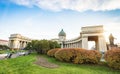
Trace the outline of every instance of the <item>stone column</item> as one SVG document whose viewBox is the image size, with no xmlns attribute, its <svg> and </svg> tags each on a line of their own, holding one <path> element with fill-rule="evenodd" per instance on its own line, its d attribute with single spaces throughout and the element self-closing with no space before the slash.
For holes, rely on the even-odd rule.
<svg viewBox="0 0 120 74">
<path fill-rule="evenodd" d="M 107 51 L 106 43 L 104 37 L 103 36 L 99 36 L 98 39 L 98 45 L 99 51 Z"/>
<path fill-rule="evenodd" d="M 69 43 L 69 48 L 71 48 L 71 43 Z"/>
<path fill-rule="evenodd" d="M 19 40 L 17 45 L 18 49 L 20 49 L 20 42 Z"/>
<path fill-rule="evenodd" d="M 69 44 L 67 44 L 67 48 L 69 48 Z"/>
<path fill-rule="evenodd" d="M 73 48 L 73 43 L 71 43 L 71 48 Z"/>
<path fill-rule="evenodd" d="M 23 48 L 22 47 L 22 41 L 20 41 L 20 44 L 19 49 Z"/>
<path fill-rule="evenodd" d="M 9 40 L 8 46 L 11 48 L 11 40 Z"/>
<path fill-rule="evenodd" d="M 99 46 L 98 48 L 99 44 L 97 39 L 95 42 L 95 49 L 98 50 L 99 50 Z"/>
<path fill-rule="evenodd" d="M 80 42 L 78 42 L 78 48 L 80 48 Z"/>
<path fill-rule="evenodd" d="M 72 43 L 72 48 L 74 48 L 74 43 Z"/>
<path fill-rule="evenodd" d="M 26 46 L 26 42 L 23 43 L 23 48 L 27 47 Z"/>
<path fill-rule="evenodd" d="M 82 40 L 82 48 L 87 49 L 88 49 L 88 37 L 83 37 Z"/>
<path fill-rule="evenodd" d="M 68 48 L 70 48 L 70 42 L 68 45 Z"/>
<path fill-rule="evenodd" d="M 77 42 L 77 48 L 79 48 L 79 42 Z"/>
<path fill-rule="evenodd" d="M 66 44 L 64 44 L 64 48 L 66 48 Z"/>
<path fill-rule="evenodd" d="M 75 48 L 75 43 L 73 43 L 73 47 Z"/>
<path fill-rule="evenodd" d="M 76 48 L 76 43 L 74 43 L 74 48 Z"/>
<path fill-rule="evenodd" d="M 22 50 L 24 47 L 24 40 L 22 43 Z"/>
<path fill-rule="evenodd" d="M 61 48 L 63 48 L 63 42 L 61 42 Z"/>
<path fill-rule="evenodd" d="M 24 45 L 24 42 L 22 41 L 20 41 L 20 48 L 18 49 L 23 49 Z"/>
<path fill-rule="evenodd" d="M 68 45 L 67 43 L 67 47 L 68 49 Z"/>
<path fill-rule="evenodd" d="M 76 41 L 76 48 L 78 48 L 78 43 Z"/>
<path fill-rule="evenodd" d="M 9 47 L 12 48 L 13 48 L 14 40 L 9 40 Z"/>
<path fill-rule="evenodd" d="M 66 44 L 66 48 L 68 48 L 68 44 Z"/>
<path fill-rule="evenodd" d="M 72 48 L 74 48 L 75 47 L 73 42 L 72 44 Z"/>
<path fill-rule="evenodd" d="M 17 48 L 18 50 L 19 46 L 19 41 L 18 40 L 14 40 L 13 44 L 13 48 Z"/>
<path fill-rule="evenodd" d="M 71 42 L 69 45 L 69 48 L 71 48 Z"/>
<path fill-rule="evenodd" d="M 75 48 L 77 48 L 77 41 L 75 44 Z"/>
</svg>

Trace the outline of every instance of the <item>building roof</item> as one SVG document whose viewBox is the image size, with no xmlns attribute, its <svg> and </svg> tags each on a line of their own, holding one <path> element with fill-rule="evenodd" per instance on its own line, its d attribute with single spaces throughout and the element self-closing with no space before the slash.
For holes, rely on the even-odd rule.
<svg viewBox="0 0 120 74">
<path fill-rule="evenodd" d="M 63 30 L 63 29 L 59 32 L 58 36 L 66 36 L 66 34 Z"/>
<path fill-rule="evenodd" d="M 7 42 L 9 41 L 0 39 L 0 41 Z"/>
</svg>

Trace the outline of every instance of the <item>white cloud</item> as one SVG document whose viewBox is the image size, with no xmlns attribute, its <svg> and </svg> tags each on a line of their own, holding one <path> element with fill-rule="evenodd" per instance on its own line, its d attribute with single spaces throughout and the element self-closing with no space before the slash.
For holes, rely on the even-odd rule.
<svg viewBox="0 0 120 74">
<path fill-rule="evenodd" d="M 16 4 L 25 6 L 30 7 L 32 7 L 34 4 L 33 5 L 34 1 L 33 3 L 34 0 L 9 0 L 12 2 Z M 35 1 L 36 1 L 37 0 L 35 0 Z"/>
<path fill-rule="evenodd" d="M 96 11 L 100 11 L 111 10 L 120 9 L 120 3 L 119 5 L 120 1 L 120 0 L 11 0 L 12 2 L 17 4 L 20 5 L 31 7 L 32 6 L 36 6 L 43 9 L 46 9 L 54 11 L 60 11 L 65 9 L 68 10 L 82 11 L 91 10 Z"/>
</svg>

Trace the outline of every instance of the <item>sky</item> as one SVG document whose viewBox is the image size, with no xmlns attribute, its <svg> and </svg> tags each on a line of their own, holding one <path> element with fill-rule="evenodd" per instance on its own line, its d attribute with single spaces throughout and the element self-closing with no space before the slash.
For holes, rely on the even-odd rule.
<svg viewBox="0 0 120 74">
<path fill-rule="evenodd" d="M 116 39 L 115 40 L 116 43 L 120 43 L 120 0 L 0 0 L 0 39 L 2 39 L 9 40 L 10 34 L 14 34 L 17 33 L 30 38 L 35 39 L 47 39 L 58 38 L 58 34 L 63 28 L 66 33 L 66 38 L 69 39 L 73 39 L 79 36 L 81 31 L 81 27 L 88 26 L 99 25 L 103 25 L 104 27 L 104 32 L 107 43 L 108 41 L 108 36 L 109 36 L 111 32 Z"/>
</svg>

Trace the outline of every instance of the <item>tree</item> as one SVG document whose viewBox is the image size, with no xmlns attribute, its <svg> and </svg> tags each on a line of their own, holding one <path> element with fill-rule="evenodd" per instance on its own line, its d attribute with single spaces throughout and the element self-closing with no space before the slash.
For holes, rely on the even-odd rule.
<svg viewBox="0 0 120 74">
<path fill-rule="evenodd" d="M 28 43 L 26 47 L 23 49 L 28 50 L 31 52 L 32 51 L 36 51 L 37 49 L 38 40 L 32 40 L 32 41 Z"/>
<path fill-rule="evenodd" d="M 59 45 L 57 41 L 52 42 L 54 43 L 55 48 L 60 48 L 61 47 L 60 44 Z"/>
<path fill-rule="evenodd" d="M 57 41 L 49 41 L 50 49 L 59 48 L 60 48 L 60 43 L 59 45 Z"/>
<path fill-rule="evenodd" d="M 10 49 L 8 46 L 4 45 L 0 45 L 0 49 L 5 50 Z"/>
<path fill-rule="evenodd" d="M 43 53 L 47 53 L 47 52 L 50 48 L 49 41 L 47 40 L 41 40 L 41 48 L 43 51 Z"/>
<path fill-rule="evenodd" d="M 25 49 L 28 50 L 36 51 L 38 54 L 46 54 L 48 50 L 56 48 L 60 48 L 60 46 L 56 41 L 52 41 L 43 39 L 44 40 L 33 40 L 29 43 L 27 45 Z"/>
</svg>

